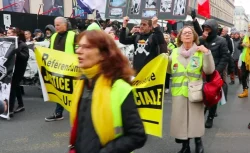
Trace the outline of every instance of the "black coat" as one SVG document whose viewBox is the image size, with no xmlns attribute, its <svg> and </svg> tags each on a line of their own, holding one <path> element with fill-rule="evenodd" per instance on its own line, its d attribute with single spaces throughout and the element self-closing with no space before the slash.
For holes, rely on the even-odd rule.
<svg viewBox="0 0 250 153">
<path fill-rule="evenodd" d="M 121 107 L 124 135 L 108 143 L 106 146 L 102 147 L 98 136 L 94 128 L 93 122 L 91 116 L 91 105 L 93 90 L 93 86 L 89 87 L 86 85 L 84 88 L 84 90 L 81 101 L 79 102 L 78 111 L 78 119 L 77 117 L 78 122 L 76 142 L 74 145 L 77 153 L 129 153 L 136 149 L 140 148 L 145 144 L 147 137 L 144 129 L 143 124 L 138 112 L 134 99 L 132 92 L 128 94 L 123 103 Z M 85 80 L 86 84 L 88 85 L 88 80 Z"/>
<path fill-rule="evenodd" d="M 226 39 L 217 35 L 218 27 L 218 25 L 214 19 L 208 19 L 210 20 L 206 20 L 202 27 L 204 31 L 204 27 L 207 26 L 211 28 L 212 30 L 206 40 L 204 40 L 201 36 L 200 39 L 200 45 L 203 45 L 211 51 L 214 59 L 215 65 L 216 70 L 219 71 L 220 74 L 222 74 L 224 70 L 225 70 L 229 60 L 230 55 Z"/>
<path fill-rule="evenodd" d="M 224 36 L 222 36 L 226 39 L 228 47 L 230 54 L 231 56 L 232 54 L 234 49 L 233 48 L 233 44 L 232 46 L 233 43 L 229 35 L 227 34 Z"/>
<path fill-rule="evenodd" d="M 29 57 L 29 49 L 25 42 L 19 41 L 18 44 L 18 48 L 14 50 L 14 51 L 16 55 L 15 67 L 12 78 L 12 86 L 19 85 L 19 84 L 21 81 L 24 75 L 27 65 L 27 64 Z"/>
<path fill-rule="evenodd" d="M 29 49 L 27 45 L 27 44 L 22 41 L 19 41 L 18 44 L 18 48 L 13 52 L 16 53 L 16 65 L 15 63 L 16 67 L 18 64 L 27 63 L 27 62 L 29 58 Z"/>
</svg>

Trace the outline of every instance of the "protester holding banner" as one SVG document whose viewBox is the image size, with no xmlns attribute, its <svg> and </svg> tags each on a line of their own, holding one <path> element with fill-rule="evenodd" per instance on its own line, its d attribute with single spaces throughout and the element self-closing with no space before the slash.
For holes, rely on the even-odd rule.
<svg viewBox="0 0 250 153">
<path fill-rule="evenodd" d="M 70 141 L 70 148 L 72 152 L 79 153 L 108 153 L 112 152 L 129 153 L 138 148 L 142 147 L 146 141 L 146 136 L 144 128 L 135 103 L 130 79 L 133 73 L 128 60 L 121 52 L 112 38 L 104 32 L 99 30 L 92 30 L 81 33 L 78 38 L 78 43 L 79 47 L 76 51 L 79 61 L 79 66 L 82 70 L 82 79 L 75 87 L 73 104 L 71 114 L 71 122 L 73 125 Z"/>
<path fill-rule="evenodd" d="M 170 35 L 166 34 L 164 34 L 164 38 L 166 42 L 167 46 L 167 51 L 168 55 L 171 55 L 172 50 L 176 48 L 176 45 L 170 41 Z M 166 72 L 165 87 L 165 93 L 168 94 L 169 93 L 169 89 L 170 79 L 171 75 L 167 73 Z"/>
<path fill-rule="evenodd" d="M 10 96 L 9 105 L 9 116 L 12 117 L 13 117 L 14 113 L 17 113 L 25 110 L 23 102 L 21 89 L 20 84 L 24 75 L 29 57 L 29 51 L 28 47 L 25 42 L 26 41 L 25 37 L 24 32 L 17 28 L 12 27 L 8 29 L 7 36 L 17 36 L 18 38 L 18 48 L 13 52 L 16 54 L 16 58 L 15 67 L 12 79 L 11 86 Z M 18 101 L 18 106 L 14 111 L 15 101 L 16 97 Z"/>
<path fill-rule="evenodd" d="M 204 134 L 205 130 L 204 123 L 204 107 L 202 93 L 202 71 L 206 74 L 211 74 L 215 71 L 214 61 L 210 50 L 209 50 L 203 46 L 197 46 L 198 42 L 198 36 L 194 29 L 190 27 L 184 27 L 180 32 L 178 36 L 177 41 L 178 48 L 174 49 L 170 57 L 169 62 L 169 66 L 168 70 L 172 75 L 172 84 L 171 88 L 172 96 L 172 108 L 171 123 L 170 134 L 175 138 L 177 143 L 182 143 L 182 150 L 178 153 L 190 153 L 189 139 L 195 138 L 196 153 L 203 153 L 204 150 L 201 138 Z M 195 93 L 199 95 L 192 96 Z"/>
<path fill-rule="evenodd" d="M 40 42 L 44 41 L 44 34 L 41 29 L 35 29 L 34 34 L 33 32 L 34 36 L 33 40 L 36 42 Z"/>
<path fill-rule="evenodd" d="M 44 41 L 36 42 L 37 41 L 34 42 L 35 46 L 39 46 L 48 48 L 50 45 L 50 41 L 52 36 L 56 31 L 54 26 L 52 25 L 47 25 L 45 28 L 45 36 Z"/>
<path fill-rule="evenodd" d="M 56 31 L 54 26 L 49 24 L 49 26 L 48 24 L 45 28 L 45 41 L 50 41 L 51 37 Z"/>
<path fill-rule="evenodd" d="M 68 22 L 66 18 L 62 17 L 57 17 L 54 21 L 55 26 L 56 30 L 56 33 L 53 34 L 51 38 L 50 48 L 53 49 L 60 51 L 62 51 L 70 54 L 74 54 L 75 52 L 75 42 L 76 36 L 74 32 L 68 30 Z M 45 121 L 53 121 L 62 120 L 63 118 L 63 114 L 64 108 L 59 104 L 57 104 L 55 112 L 53 115 L 45 118 Z"/>
<path fill-rule="evenodd" d="M 127 36 L 126 29 L 129 19 L 129 17 L 124 17 L 123 20 L 123 27 L 120 34 L 120 43 L 127 45 L 132 44 L 134 44 L 134 54 L 133 67 L 136 71 L 137 75 L 143 67 L 149 62 L 161 53 L 163 53 L 167 52 L 167 47 L 164 38 L 163 34 L 160 30 L 160 27 L 157 26 L 158 19 L 157 17 L 152 18 L 152 20 L 148 20 L 142 19 L 140 25 L 140 34 L 129 36 Z M 154 31 L 152 34 L 152 30 Z"/>
<path fill-rule="evenodd" d="M 33 42 L 33 39 L 30 31 L 26 30 L 28 31 L 25 31 L 25 36 L 26 42 Z"/>
</svg>

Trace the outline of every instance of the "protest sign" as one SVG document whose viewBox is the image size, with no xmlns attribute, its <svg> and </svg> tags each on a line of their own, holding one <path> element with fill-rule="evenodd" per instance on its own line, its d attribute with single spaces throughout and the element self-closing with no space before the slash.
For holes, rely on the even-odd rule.
<svg viewBox="0 0 250 153">
<path fill-rule="evenodd" d="M 80 75 L 80 69 L 78 66 L 78 59 L 76 54 L 70 54 L 63 52 L 50 49 L 41 47 L 37 47 L 35 50 L 35 54 L 38 66 L 40 78 L 41 85 L 44 99 L 44 101 L 56 102 L 62 105 L 65 109 L 69 111 L 70 109 L 71 104 L 73 95 L 73 91 L 74 87 L 77 82 Z"/>
<path fill-rule="evenodd" d="M 129 16 L 131 20 L 132 19 L 150 19 L 154 17 L 155 16 L 162 20 L 169 19 L 176 19 L 183 20 L 186 18 L 187 14 L 187 10 L 189 2 L 189 0 L 128 0 L 108 0 L 106 6 L 106 8 L 105 17 L 111 19 L 120 19 L 125 16 Z"/>
<path fill-rule="evenodd" d="M 145 66 L 143 68 L 133 81 L 132 84 L 135 90 L 134 93 L 137 107 L 145 127 L 146 133 L 155 136 L 162 137 L 162 133 L 163 111 L 165 80 L 168 62 L 168 59 L 166 54 L 161 54 L 152 60 Z"/>
<path fill-rule="evenodd" d="M 21 82 L 21 85 L 25 86 L 29 85 L 28 86 L 32 85 L 30 86 L 39 86 L 40 83 L 38 74 L 38 70 L 37 63 L 35 58 L 34 47 L 34 43 L 30 42 L 26 42 L 27 45 L 29 49 L 29 58 L 27 64 L 26 70 L 23 78 Z"/>
<path fill-rule="evenodd" d="M 18 46 L 17 39 L 17 37 L 1 37 L 0 40 L 0 101 L 3 101 L 7 103 L 8 107 L 7 111 L 3 113 L 0 117 L 4 118 L 9 119 L 9 101 L 11 86 L 11 82 L 13 74 L 15 63 L 15 50 Z"/>
<path fill-rule="evenodd" d="M 78 95 L 73 95 L 73 90 L 76 84 L 79 80 L 80 73 L 80 69 L 78 66 L 78 60 L 77 55 L 67 53 L 50 49 L 39 47 L 35 49 L 36 58 L 38 65 L 40 77 L 41 85 L 43 92 L 44 100 L 47 101 L 56 102 L 62 105 L 66 110 L 70 111 L 70 107 L 72 106 L 72 102 L 73 96 L 80 96 Z M 135 102 L 145 127 L 146 133 L 155 136 L 162 137 L 162 126 L 164 95 L 164 89 L 168 60 L 166 54 L 161 54 L 147 64 L 134 79 L 132 83 L 134 90 Z"/>
</svg>

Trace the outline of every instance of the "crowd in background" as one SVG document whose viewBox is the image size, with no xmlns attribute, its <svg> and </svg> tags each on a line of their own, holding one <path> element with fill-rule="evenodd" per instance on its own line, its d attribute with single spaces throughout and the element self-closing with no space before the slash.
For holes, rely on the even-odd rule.
<svg viewBox="0 0 250 153">
<path fill-rule="evenodd" d="M 88 73 L 91 69 L 97 76 L 105 74 L 107 69 L 100 66 L 104 60 L 104 50 L 108 54 L 114 54 L 121 61 L 120 65 L 117 61 L 108 56 L 112 60 L 116 61 L 118 66 L 122 66 L 119 70 L 121 77 L 114 72 L 114 75 L 106 79 L 116 81 L 120 77 L 124 80 L 119 85 L 123 87 L 127 87 L 127 98 L 123 100 L 125 104 L 122 107 L 122 115 L 127 116 L 123 120 L 125 124 L 125 133 L 122 138 L 116 140 L 113 134 L 110 140 L 97 139 L 97 134 L 101 137 L 104 133 L 99 131 L 97 133 L 91 129 L 95 128 L 98 129 L 97 125 L 103 125 L 90 117 L 90 105 L 79 102 L 78 110 L 82 110 L 75 114 L 73 125 L 73 134 L 78 131 L 79 135 L 74 136 L 70 149 L 76 149 L 78 153 L 87 148 L 90 150 L 95 146 L 99 146 L 98 152 L 101 150 L 105 151 L 115 149 L 128 153 L 135 149 L 143 146 L 146 140 L 145 132 L 134 105 L 128 107 L 127 103 L 135 102 L 131 98 L 129 80 L 128 76 L 133 74 L 135 76 L 140 72 L 145 65 L 160 54 L 165 53 L 169 55 L 169 66 L 165 82 L 165 91 L 166 95 L 171 90 L 173 100 L 171 122 L 171 135 L 175 138 L 176 142 L 182 144 L 182 150 L 178 153 L 190 153 L 190 148 L 189 143 L 190 139 L 194 139 L 196 148 L 196 153 L 203 153 L 204 149 L 201 137 L 205 134 L 205 128 L 212 128 L 214 119 L 217 115 L 217 104 L 210 108 L 204 108 L 204 103 L 190 103 L 187 97 L 187 90 L 183 76 L 178 76 L 175 70 L 176 63 L 183 66 L 179 73 L 184 72 L 187 68 L 192 74 L 191 80 L 200 81 L 202 71 L 207 75 L 211 75 L 216 69 L 224 81 L 223 88 L 226 99 L 228 90 L 227 77 L 230 74 L 230 85 L 235 84 L 236 76 L 243 87 L 243 92 L 237 96 L 240 98 L 248 97 L 248 77 L 249 73 L 250 57 L 246 54 L 250 46 L 248 42 L 250 41 L 250 24 L 248 31 L 245 35 L 237 31 L 233 31 L 229 32 L 227 27 L 220 27 L 216 21 L 212 19 L 206 20 L 204 24 L 200 26 L 194 13 L 192 13 L 192 21 L 184 22 L 184 28 L 179 31 L 174 30 L 169 33 L 168 29 L 162 30 L 156 17 L 149 20 L 142 20 L 140 25 L 134 25 L 130 31 L 128 27 L 129 17 L 124 17 L 122 24 L 116 21 L 107 20 L 102 22 L 91 20 L 84 21 L 80 19 L 74 28 L 65 18 L 60 17 L 55 19 L 54 25 L 48 25 L 43 29 L 36 29 L 32 32 L 27 30 L 22 31 L 16 27 L 10 27 L 8 31 L 0 30 L 0 36 L 16 36 L 19 38 L 18 43 L 17 56 L 10 94 L 10 115 L 12 118 L 14 114 L 25 110 L 22 99 L 20 83 L 21 79 L 24 74 L 29 56 L 28 48 L 25 42 L 30 42 L 39 45 L 45 44 L 46 47 L 61 51 L 78 54 L 81 67 L 86 70 L 83 74 L 87 76 L 82 80 L 87 81 L 89 90 L 91 95 L 95 93 L 94 86 L 103 87 L 99 80 L 104 80 L 105 78 L 89 76 Z M 58 104 L 53 115 L 45 118 L 46 121 L 55 121 L 63 119 L 63 107 Z M 109 44 L 117 50 L 121 50 L 128 58 L 133 69 L 127 67 L 127 61 L 118 53 L 112 53 Z M 89 140 L 83 135 L 89 133 L 95 140 L 92 145 L 88 145 Z M 200 63 L 192 65 L 194 69 L 188 65 L 189 61 L 193 60 L 192 56 L 196 56 L 195 62 L 199 61 Z M 89 131 L 74 129 L 74 126 L 88 129 Z M 0 104 L 0 111 L 6 108 L 6 104 Z M 86 96 L 86 101 L 92 101 L 88 94 L 82 94 Z M 209 111 L 206 122 L 203 113 Z M 109 95 L 112 91 L 111 88 L 112 84 L 108 84 Z M 104 148 L 100 147 L 104 144 L 108 144 L 108 140 L 112 142 Z M 18 107 L 14 109 L 16 97 L 18 102 Z M 86 56 L 93 59 L 80 60 Z M 94 41 L 94 38 L 103 42 L 104 44 Z M 91 45 L 93 50 L 85 46 L 87 44 Z M 101 37 L 91 36 L 91 33 Z M 89 49 L 93 52 L 84 52 Z M 118 70 L 117 67 L 110 67 Z M 133 126 L 134 122 L 138 127 Z M 79 39 L 76 39 L 78 34 Z"/>
</svg>

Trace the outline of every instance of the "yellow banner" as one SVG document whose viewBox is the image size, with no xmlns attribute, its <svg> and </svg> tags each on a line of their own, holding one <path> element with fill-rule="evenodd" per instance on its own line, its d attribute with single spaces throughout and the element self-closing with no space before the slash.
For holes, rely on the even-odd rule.
<svg viewBox="0 0 250 153">
<path fill-rule="evenodd" d="M 135 93 L 135 100 L 147 134 L 149 134 L 155 136 L 162 137 L 163 107 L 164 100 L 164 96 L 165 80 L 168 62 L 168 58 L 166 54 L 161 54 L 148 63 L 140 72 L 135 78 L 132 83 L 135 90 L 134 95 Z"/>
<path fill-rule="evenodd" d="M 72 104 L 71 105 L 73 95 L 73 91 L 74 87 L 79 79 L 80 73 L 80 69 L 78 66 L 78 59 L 76 54 L 70 54 L 63 52 L 50 49 L 41 47 L 36 47 L 35 52 L 36 58 L 39 69 L 39 73 L 44 99 L 44 101 L 56 102 L 62 105 L 65 109 L 69 111 Z"/>
<path fill-rule="evenodd" d="M 37 47 L 35 50 L 36 59 L 38 64 L 39 69 L 39 73 L 41 85 L 43 91 L 44 101 L 56 102 L 62 105 L 66 110 L 70 111 L 71 103 L 72 102 L 73 90 L 79 78 L 80 74 L 80 69 L 78 66 L 78 60 L 77 55 L 70 54 L 63 52 L 41 47 Z M 135 78 L 133 82 L 135 101 L 146 130 L 146 133 L 155 136 L 162 137 L 163 108 L 164 98 L 164 89 L 165 81 L 168 59 L 166 54 L 161 54 L 147 64 Z"/>
</svg>

